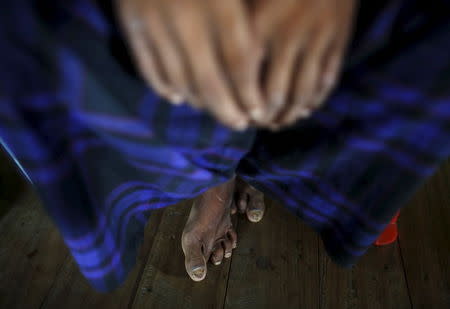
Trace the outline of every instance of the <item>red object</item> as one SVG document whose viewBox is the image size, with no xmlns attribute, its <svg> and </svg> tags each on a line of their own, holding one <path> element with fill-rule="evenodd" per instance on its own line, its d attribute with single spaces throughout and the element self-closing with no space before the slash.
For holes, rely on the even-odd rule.
<svg viewBox="0 0 450 309">
<path fill-rule="evenodd" d="M 399 216 L 399 212 L 398 212 L 391 221 L 388 225 L 383 232 L 375 242 L 375 245 L 380 246 L 387 245 L 392 243 L 395 242 L 398 236 L 397 220 Z"/>
</svg>

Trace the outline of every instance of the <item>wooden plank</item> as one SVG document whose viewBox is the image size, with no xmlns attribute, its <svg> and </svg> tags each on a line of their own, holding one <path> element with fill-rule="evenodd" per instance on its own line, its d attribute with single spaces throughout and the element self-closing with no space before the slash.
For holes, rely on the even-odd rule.
<svg viewBox="0 0 450 309">
<path fill-rule="evenodd" d="M 400 240 L 400 245 L 405 267 L 408 284 L 414 308 L 450 308 L 450 231 L 449 227 L 450 221 L 450 161 L 447 161 L 439 170 L 422 188 L 400 214 L 399 222 Z"/>
<path fill-rule="evenodd" d="M 102 307 L 123 308 L 131 305 L 136 308 L 217 308 L 221 307 L 240 308 L 283 306 L 287 308 L 367 308 L 409 308 L 411 304 L 408 296 L 399 248 L 401 248 L 412 304 L 420 308 L 450 308 L 450 275 L 449 271 L 450 239 L 448 224 L 450 220 L 450 161 L 420 191 L 402 213 L 400 219 L 400 247 L 396 245 L 371 249 L 352 270 L 340 269 L 329 260 L 315 234 L 280 206 L 269 201 L 267 217 L 259 224 L 251 224 L 241 217 L 238 228 L 239 244 L 231 260 L 218 267 L 210 267 L 207 279 L 201 283 L 192 283 L 185 273 L 180 238 L 190 207 L 190 201 L 157 212 L 150 222 L 142 255 L 137 266 L 122 288 L 112 294 L 98 294 L 89 287 L 74 264 L 58 233 L 48 218 L 43 214 L 36 196 L 30 188 L 17 198 L 12 209 L 0 222 L 0 308 L 59 308 Z"/>
<path fill-rule="evenodd" d="M 296 217 L 281 206 L 271 201 L 266 200 L 267 212 L 264 219 L 258 224 L 249 223 L 246 218 L 240 217 L 238 225 L 238 246 L 233 254 L 230 274 L 228 283 L 225 308 L 318 308 L 319 292 L 318 261 L 318 238 L 314 232 L 302 224 Z"/>
<path fill-rule="evenodd" d="M 409 297 L 399 250 L 397 242 L 388 246 L 378 247 L 374 247 L 369 250 L 353 268 L 349 269 L 342 268 L 333 263 L 327 255 L 322 245 L 320 250 L 321 260 L 320 271 L 321 285 L 320 308 L 378 308 L 382 309 L 389 308 L 411 308 Z"/>
<path fill-rule="evenodd" d="M 43 300 L 68 254 L 68 250 L 60 247 L 61 240 L 59 234 L 41 208 L 39 199 L 29 186 L 26 191 L 16 201 L 12 208 L 0 222 L 0 308 L 38 308 Z"/>
<path fill-rule="evenodd" d="M 217 267 L 209 266 L 207 277 L 204 281 L 195 284 L 188 276 L 185 270 L 184 263 L 184 258 L 181 247 L 181 235 L 190 210 L 191 201 L 187 201 L 165 209 L 161 224 L 152 246 L 142 277 L 139 283 L 135 299 L 133 304 L 133 308 L 222 308 L 225 296 L 226 282 L 228 276 L 229 264 L 229 260 L 225 261 L 222 265 Z"/>
<path fill-rule="evenodd" d="M 124 284 L 118 289 L 110 293 L 99 293 L 92 289 L 80 272 L 72 257 L 69 256 L 64 266 L 55 281 L 51 290 L 42 305 L 42 308 L 116 308 L 127 308 L 132 301 L 136 291 L 136 283 L 140 278 L 149 252 L 161 221 L 163 210 L 155 210 L 152 214 L 146 228 L 145 233 L 144 242 L 137 260 L 136 265 Z"/>
</svg>

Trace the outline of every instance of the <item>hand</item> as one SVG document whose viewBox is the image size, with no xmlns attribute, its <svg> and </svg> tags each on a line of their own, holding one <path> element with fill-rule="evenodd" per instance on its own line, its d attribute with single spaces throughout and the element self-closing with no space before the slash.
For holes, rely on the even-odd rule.
<svg viewBox="0 0 450 309">
<path fill-rule="evenodd" d="M 355 0 L 285 0 L 281 2 L 273 0 L 248 0 L 250 10 L 257 35 L 266 47 L 264 76 L 262 85 L 267 102 L 265 117 L 258 125 L 270 127 L 274 129 L 291 124 L 300 118 L 307 117 L 323 103 L 336 83 L 346 47 L 350 38 L 353 15 L 355 8 Z"/>
<path fill-rule="evenodd" d="M 236 129 L 245 129 L 249 124 L 251 118 L 261 116 L 264 103 L 258 85 L 258 70 L 262 51 L 251 30 L 246 8 L 240 0 L 117 0 L 118 11 L 129 44 L 141 74 L 154 89 L 159 94 L 176 104 L 185 100 L 197 107 L 206 109 L 224 124 Z"/>
</svg>

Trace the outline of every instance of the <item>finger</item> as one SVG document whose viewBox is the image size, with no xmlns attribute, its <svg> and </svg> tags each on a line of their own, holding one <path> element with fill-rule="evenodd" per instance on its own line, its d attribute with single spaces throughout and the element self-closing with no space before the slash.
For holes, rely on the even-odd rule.
<svg viewBox="0 0 450 309">
<path fill-rule="evenodd" d="M 248 119 L 238 106 L 236 101 L 232 94 L 223 72 L 220 67 L 218 56 L 213 45 L 213 41 L 209 32 L 209 26 L 206 21 L 206 17 L 200 13 L 205 11 L 198 7 L 201 2 L 196 2 L 190 5 L 183 5 L 183 1 L 177 2 L 177 6 L 171 8 L 172 15 L 172 20 L 181 45 L 185 53 L 191 74 L 194 80 L 196 90 L 205 108 L 209 110 L 217 119 L 226 125 L 239 130 L 245 129 L 248 125 Z"/>
<path fill-rule="evenodd" d="M 164 22 L 163 17 L 155 7 L 150 6 L 146 12 L 144 13 L 146 17 L 145 22 L 148 30 L 147 32 L 147 36 L 151 44 L 160 56 L 161 67 L 165 74 L 167 82 L 175 92 L 172 97 L 167 98 L 174 104 L 180 104 L 185 99 L 192 95 L 192 90 L 188 81 L 189 80 L 183 62 L 183 57 L 180 48 L 176 45 L 176 41 L 171 36 L 169 32 L 168 27 Z"/>
<path fill-rule="evenodd" d="M 268 102 L 265 115 L 265 122 L 268 124 L 273 124 L 276 118 L 289 102 L 287 101 L 289 92 L 295 72 L 295 68 L 299 66 L 295 63 L 302 59 L 300 55 L 305 49 L 305 45 L 309 36 L 309 32 L 312 30 L 312 26 L 315 21 L 314 14 L 307 14 L 312 9 L 305 10 L 304 6 L 294 2 L 293 6 L 287 15 L 278 26 L 277 33 L 270 42 L 269 58 L 264 83 L 265 94 Z"/>
<path fill-rule="evenodd" d="M 189 105 L 195 108 L 200 110 L 204 108 L 204 107 L 202 104 L 202 102 L 199 97 L 194 95 L 191 93 L 187 94 L 189 95 L 185 95 L 185 101 L 189 103 Z"/>
<path fill-rule="evenodd" d="M 300 57 L 299 53 L 303 50 L 303 44 L 306 38 L 306 34 L 300 31 L 295 35 L 291 34 L 293 28 L 296 30 L 300 28 L 290 22 L 285 24 L 285 28 L 280 32 L 282 33 L 273 43 L 272 49 L 271 49 L 264 88 L 268 103 L 265 116 L 264 122 L 271 123 L 275 120 L 275 118 L 285 106 L 287 99 L 292 77 L 294 75 L 297 57 Z"/>
<path fill-rule="evenodd" d="M 331 41 L 323 60 L 323 67 L 317 92 L 318 94 L 314 105 L 319 106 L 323 104 L 325 100 L 330 94 L 335 87 L 341 70 L 343 60 L 350 37 L 352 33 L 351 28 L 353 21 L 353 10 L 355 6 L 354 1 L 346 1 L 347 5 L 342 6 L 336 5 L 335 10 L 341 14 L 339 20 L 342 23 L 335 23 L 335 34 L 332 43 Z"/>
<path fill-rule="evenodd" d="M 284 114 L 277 122 L 283 125 L 291 124 L 300 118 L 306 118 L 310 116 L 312 111 L 311 102 L 314 98 L 314 94 L 319 76 L 319 60 L 314 56 L 305 56 L 304 61 L 302 61 L 302 67 L 297 76 L 296 85 L 293 92 L 291 108 L 287 110 Z"/>
<path fill-rule="evenodd" d="M 264 109 L 264 101 L 259 88 L 259 69 L 262 56 L 262 48 L 256 39 L 256 36 L 251 33 L 249 20 L 245 13 L 246 12 L 242 2 L 237 0 L 212 0 L 208 2 L 212 17 L 216 21 L 215 24 L 219 42 L 218 50 L 223 60 L 223 70 L 228 77 L 232 88 L 238 99 L 238 103 L 242 106 L 252 120 L 259 121 L 263 115 Z"/>
<path fill-rule="evenodd" d="M 310 117 L 309 116 L 313 110 L 313 102 L 316 95 L 317 86 L 319 82 L 320 72 L 323 56 L 329 43 L 332 39 L 331 37 L 332 31 L 327 27 L 319 29 L 317 32 L 313 32 L 306 51 L 300 63 L 300 67 L 298 71 L 292 92 L 292 104 L 277 121 L 280 125 L 286 125 L 291 124 L 300 118 Z"/>
<path fill-rule="evenodd" d="M 256 35 L 264 41 L 268 38 L 272 37 L 277 30 L 279 25 L 283 22 L 286 16 L 286 12 L 292 11 L 295 7 L 299 5 L 298 0 L 284 0 L 281 6 L 277 1 L 269 0 L 247 0 L 247 5 L 249 6 L 249 10 Z M 301 9 L 304 11 L 303 6 Z"/>
<path fill-rule="evenodd" d="M 196 239 L 188 235 L 190 234 L 184 234 L 182 238 L 182 247 L 185 257 L 185 267 L 188 274 L 193 281 L 202 281 L 206 277 L 207 269 L 206 263 L 206 259 L 203 252 L 201 243 Z"/>
<path fill-rule="evenodd" d="M 141 75 L 152 88 L 162 97 L 169 98 L 175 95 L 175 91 L 169 87 L 158 64 L 158 56 L 155 50 L 149 45 L 145 33 L 144 25 L 140 23 L 136 13 L 136 8 L 131 7 L 130 1 L 117 1 L 119 9 L 118 10 L 121 22 L 133 55 L 133 59 L 136 63 L 137 68 Z"/>
<path fill-rule="evenodd" d="M 337 82 L 338 74 L 340 70 L 343 54 L 335 50 L 333 45 L 330 49 L 330 53 L 325 57 L 324 61 L 324 68 L 322 72 L 320 78 L 316 92 L 317 93 L 312 104 L 314 109 L 322 105 L 330 94 Z"/>
</svg>

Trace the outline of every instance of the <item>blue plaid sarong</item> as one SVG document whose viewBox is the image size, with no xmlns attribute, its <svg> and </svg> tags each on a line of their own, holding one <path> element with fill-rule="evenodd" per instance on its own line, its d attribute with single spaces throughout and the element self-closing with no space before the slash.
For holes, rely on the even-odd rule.
<svg viewBox="0 0 450 309">
<path fill-rule="evenodd" d="M 108 9 L 96 7 L 88 0 L 55 1 L 8 0 L 1 3 L 0 14 L 0 136 L 29 176 L 43 200 L 47 211 L 57 225 L 82 272 L 96 289 L 104 291 L 118 287 L 135 262 L 136 252 L 142 240 L 144 227 L 153 209 L 164 207 L 195 196 L 209 188 L 223 182 L 236 173 L 271 197 L 279 201 L 321 234 L 327 251 L 333 260 L 344 266 L 352 265 L 368 248 L 408 197 L 450 152 L 450 5 L 448 1 L 382 1 L 361 3 L 355 36 L 341 83 L 326 105 L 311 118 L 281 132 L 256 131 L 234 132 L 218 124 L 207 115 L 187 106 L 175 107 L 158 98 L 138 77 L 131 65 L 115 22 Z"/>
</svg>

